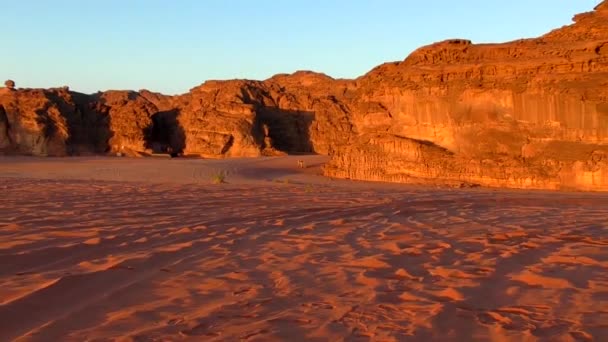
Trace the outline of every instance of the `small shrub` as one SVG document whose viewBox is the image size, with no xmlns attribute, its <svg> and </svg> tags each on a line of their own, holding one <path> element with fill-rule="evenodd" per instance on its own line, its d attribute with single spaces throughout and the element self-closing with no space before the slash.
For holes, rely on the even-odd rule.
<svg viewBox="0 0 608 342">
<path fill-rule="evenodd" d="M 213 175 L 212 180 L 213 184 L 221 184 L 225 183 L 226 174 L 222 171 L 219 172 Z"/>
</svg>

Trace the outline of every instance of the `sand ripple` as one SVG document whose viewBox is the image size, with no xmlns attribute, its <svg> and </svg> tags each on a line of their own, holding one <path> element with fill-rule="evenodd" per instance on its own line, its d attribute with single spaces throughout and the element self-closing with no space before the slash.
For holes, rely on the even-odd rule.
<svg viewBox="0 0 608 342">
<path fill-rule="evenodd" d="M 29 340 L 70 341 L 127 339 L 138 340 L 259 340 L 485 341 L 608 341 L 608 196 L 599 194 L 402 188 L 386 189 L 355 189 L 343 186 L 264 183 L 258 184 L 192 185 L 102 181 L 0 178 L 0 341 L 22 338 Z"/>
</svg>

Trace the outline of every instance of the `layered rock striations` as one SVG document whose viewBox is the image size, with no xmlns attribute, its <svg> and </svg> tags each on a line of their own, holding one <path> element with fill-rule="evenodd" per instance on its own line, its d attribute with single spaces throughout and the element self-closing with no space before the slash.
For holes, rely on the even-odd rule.
<svg viewBox="0 0 608 342">
<path fill-rule="evenodd" d="M 337 99 L 354 82 L 335 80 L 323 74 L 304 71 L 288 75 L 278 75 L 266 81 L 232 80 L 228 81 L 208 81 L 184 94 L 176 96 L 168 96 L 148 91 L 108 91 L 89 95 L 72 92 L 66 88 L 46 89 L 21 89 L 3 88 L 0 92 L 0 152 L 9 153 L 57 156 L 93 153 L 121 153 L 132 156 L 167 152 L 210 157 L 252 157 L 290 153 L 317 153 L 326 154 L 347 143 L 353 133 L 346 106 Z"/>
<path fill-rule="evenodd" d="M 0 152 L 56 156 L 95 153 L 120 153 L 128 155 L 142 155 L 157 152 L 215 157 L 251 157 L 289 153 L 318 153 L 332 156 L 324 171 L 329 176 L 364 180 L 473 186 L 477 185 L 525 188 L 608 190 L 608 0 L 591 12 L 575 15 L 573 24 L 553 31 L 541 37 L 500 44 L 474 44 L 464 39 L 451 39 L 418 49 L 403 61 L 383 64 L 356 80 L 336 80 L 326 75 L 307 71 L 277 75 L 264 81 L 235 80 L 206 82 L 183 95 L 167 96 L 147 91 L 111 91 L 88 95 L 70 91 L 66 88 L 50 89 L 15 89 L 14 83 L 0 90 Z"/>
<path fill-rule="evenodd" d="M 420 48 L 401 62 L 383 64 L 357 80 L 357 92 L 352 107 L 352 117 L 360 134 L 354 143 L 338 151 L 327 169 L 327 173 L 334 176 L 361 179 L 412 182 L 437 182 L 530 188 L 608 190 L 608 12 L 604 1 L 595 11 L 576 16 L 574 24 L 554 31 L 537 39 L 530 39 L 501 44 L 474 44 L 466 40 L 449 40 Z"/>
</svg>

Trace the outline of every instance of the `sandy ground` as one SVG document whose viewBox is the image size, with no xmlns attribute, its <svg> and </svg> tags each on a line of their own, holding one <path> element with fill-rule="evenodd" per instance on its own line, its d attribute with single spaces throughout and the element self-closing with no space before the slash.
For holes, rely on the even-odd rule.
<svg viewBox="0 0 608 342">
<path fill-rule="evenodd" d="M 539 192 L 478 189 L 458 190 L 329 180 L 318 175 L 324 157 L 305 157 L 308 168 L 302 170 L 295 167 L 298 157 L 224 160 L 129 159 L 115 158 L 0 158 L 0 340 L 65 341 L 152 340 L 231 341 L 311 340 L 316 341 L 608 341 L 608 194 Z M 217 172 L 226 172 L 226 184 L 210 184 Z"/>
</svg>

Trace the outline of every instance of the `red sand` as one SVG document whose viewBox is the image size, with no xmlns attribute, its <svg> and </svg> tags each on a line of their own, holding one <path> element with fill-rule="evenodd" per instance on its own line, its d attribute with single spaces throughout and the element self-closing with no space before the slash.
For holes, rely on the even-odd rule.
<svg viewBox="0 0 608 342">
<path fill-rule="evenodd" d="M 125 340 L 253 340 L 496 341 L 608 341 L 608 194 L 532 192 L 479 189 L 460 190 L 334 181 L 315 175 L 324 157 L 305 157 L 311 167 L 301 172 L 296 166 L 297 157 L 224 160 L 179 160 L 100 158 L 44 159 L 0 157 L 0 342 L 18 339 L 48 341 Z M 226 184 L 211 185 L 211 177 L 220 170 L 227 171 Z"/>
</svg>

